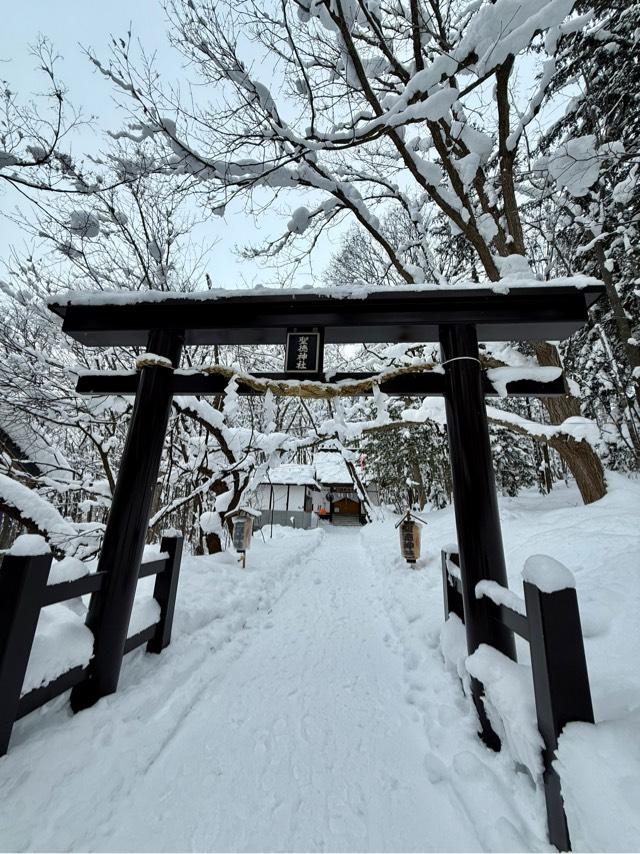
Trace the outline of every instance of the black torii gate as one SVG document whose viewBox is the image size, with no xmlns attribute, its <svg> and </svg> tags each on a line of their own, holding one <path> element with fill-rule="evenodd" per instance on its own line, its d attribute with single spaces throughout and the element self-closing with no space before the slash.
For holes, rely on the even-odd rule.
<svg viewBox="0 0 640 854">
<path fill-rule="evenodd" d="M 87 346 L 144 346 L 150 355 L 136 374 L 95 373 L 79 377 L 77 391 L 92 394 L 135 394 L 135 401 L 97 569 L 109 574 L 101 596 L 92 598 L 87 624 L 97 639 L 89 679 L 73 689 L 72 707 L 77 711 L 116 691 L 173 394 L 222 394 L 229 379 L 216 374 L 178 371 L 182 346 L 221 344 L 285 344 L 289 333 L 305 338 L 301 372 L 255 375 L 276 380 L 297 378 L 333 382 L 371 378 L 372 374 L 336 374 L 328 380 L 322 372 L 322 343 L 399 342 L 440 342 L 444 373 L 426 372 L 396 376 L 380 383 L 382 393 L 445 397 L 458 545 L 464 588 L 465 625 L 469 654 L 485 642 L 515 660 L 513 632 L 490 618 L 486 599 L 474 597 L 477 582 L 486 578 L 507 587 L 506 574 L 484 396 L 496 393 L 479 361 L 478 341 L 562 340 L 586 324 L 588 309 L 604 290 L 599 283 L 578 287 L 564 283 L 514 287 L 506 294 L 487 287 L 455 289 L 447 287 L 378 289 L 362 294 L 314 289 L 211 292 L 187 295 L 148 293 L 82 294 L 54 299 L 48 306 L 63 319 L 63 331 Z M 548 397 L 567 393 L 562 376 L 550 382 L 519 380 L 507 384 L 508 395 Z M 499 746 L 484 713 L 481 684 L 472 684 L 485 742 Z M 319 357 L 307 365 L 309 341 L 316 335 L 311 351 Z M 240 381 L 239 394 L 260 393 Z"/>
</svg>

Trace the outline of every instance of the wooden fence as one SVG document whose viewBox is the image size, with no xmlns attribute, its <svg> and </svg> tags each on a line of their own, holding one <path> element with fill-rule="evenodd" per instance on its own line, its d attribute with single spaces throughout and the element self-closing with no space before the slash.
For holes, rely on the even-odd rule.
<svg viewBox="0 0 640 854">
<path fill-rule="evenodd" d="M 21 556 L 6 554 L 0 566 L 0 756 L 6 754 L 15 721 L 87 679 L 91 672 L 91 661 L 85 666 L 77 666 L 61 674 L 47 684 L 21 694 L 41 609 L 49 605 L 63 602 L 85 595 L 100 596 L 106 573 L 93 573 L 74 580 L 47 584 L 52 561 L 51 555 Z M 155 575 L 153 596 L 160 606 L 160 617 L 156 623 L 127 638 L 124 650 L 125 654 L 146 643 L 148 652 L 160 653 L 170 642 L 183 545 L 182 536 L 162 537 L 160 558 L 141 562 L 138 579 Z"/>
<path fill-rule="evenodd" d="M 486 601 L 489 618 L 511 630 L 529 643 L 537 721 L 544 744 L 543 757 L 543 781 L 547 813 L 549 841 L 562 851 L 571 851 L 570 841 L 561 792 L 560 778 L 552 765 L 560 734 L 564 726 L 571 721 L 594 722 L 592 704 L 576 592 L 572 587 L 546 594 L 533 584 L 524 581 L 525 614 L 490 599 Z M 441 554 L 445 616 L 446 620 L 452 612 L 465 622 L 459 556 L 456 552 L 443 550 Z"/>
</svg>

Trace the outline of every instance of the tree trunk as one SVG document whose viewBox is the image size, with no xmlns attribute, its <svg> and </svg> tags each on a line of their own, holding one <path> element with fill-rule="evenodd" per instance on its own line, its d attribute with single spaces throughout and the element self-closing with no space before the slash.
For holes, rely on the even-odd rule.
<svg viewBox="0 0 640 854">
<path fill-rule="evenodd" d="M 547 495 L 551 492 L 553 485 L 552 472 L 549 452 L 548 443 L 544 443 L 542 446 L 543 461 L 544 467 L 543 476 L 543 480 Z"/>
<path fill-rule="evenodd" d="M 591 446 L 585 441 L 577 441 L 569 437 L 556 437 L 548 442 L 561 456 L 568 466 L 575 479 L 585 505 L 601 499 L 607 492 L 604 470 L 601 461 Z M 579 401 L 570 395 L 556 398 L 545 398 L 543 402 L 553 425 L 559 425 L 568 418 L 581 415 Z M 546 342 L 536 342 L 534 351 L 541 366 L 561 366 L 559 355 L 556 347 Z"/>
<path fill-rule="evenodd" d="M 604 249 L 599 242 L 596 247 L 596 256 L 598 261 L 600 278 L 604 281 L 607 296 L 613 315 L 621 342 L 630 367 L 633 374 L 640 366 L 640 346 L 634 343 L 631 325 L 615 285 L 612 273 L 607 269 Z M 633 383 L 636 401 L 640 405 L 640 377 L 634 374 Z"/>
<path fill-rule="evenodd" d="M 370 523 L 373 519 L 371 511 L 371 503 L 367 491 L 358 474 L 355 466 L 352 462 L 345 460 L 346 467 L 353 480 L 356 492 L 360 497 L 361 506 L 364 512 L 365 518 Z"/>
<path fill-rule="evenodd" d="M 411 476 L 416 485 L 416 497 L 419 508 L 421 511 L 423 509 L 426 503 L 426 492 L 420 466 L 417 460 L 414 458 L 411 462 Z"/>
<path fill-rule="evenodd" d="M 205 536 L 206 541 L 208 554 L 216 554 L 222 551 L 222 545 L 220 537 L 217 533 L 210 533 Z"/>
</svg>

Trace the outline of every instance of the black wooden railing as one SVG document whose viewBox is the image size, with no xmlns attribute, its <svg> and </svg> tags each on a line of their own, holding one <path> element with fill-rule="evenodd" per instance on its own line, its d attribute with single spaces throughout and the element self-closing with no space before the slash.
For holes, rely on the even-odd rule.
<svg viewBox="0 0 640 854">
<path fill-rule="evenodd" d="M 0 566 L 0 756 L 6 754 L 15 721 L 87 679 L 91 672 L 91 664 L 75 667 L 63 673 L 47 684 L 22 695 L 22 689 L 41 609 L 49 605 L 63 602 L 85 595 L 100 596 L 107 573 L 93 573 L 74 580 L 47 584 L 52 560 L 51 555 L 22 556 L 6 554 Z M 160 606 L 160 616 L 158 622 L 127 638 L 124 650 L 125 654 L 146 643 L 148 652 L 160 653 L 170 641 L 182 552 L 183 540 L 181 536 L 162 537 L 161 552 L 167 556 L 141 563 L 138 578 L 155 576 L 153 596 Z"/>
<path fill-rule="evenodd" d="M 566 724 L 572 721 L 594 722 L 592 705 L 576 591 L 571 587 L 546 594 L 533 584 L 525 581 L 523 585 L 526 616 L 504 604 L 498 604 L 490 599 L 486 603 L 489 617 L 511 630 L 529 643 L 537 721 L 544 744 L 543 757 L 543 781 L 547 813 L 549 841 L 562 851 L 571 851 L 567 823 L 562 800 L 560 779 L 552 764 L 558 744 L 559 735 Z M 445 619 L 453 612 L 465 622 L 459 554 L 444 549 L 441 553 Z"/>
</svg>

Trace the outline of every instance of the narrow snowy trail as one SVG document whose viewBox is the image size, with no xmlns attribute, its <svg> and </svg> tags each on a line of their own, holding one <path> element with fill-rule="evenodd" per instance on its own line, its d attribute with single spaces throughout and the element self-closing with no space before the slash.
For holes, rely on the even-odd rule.
<svg viewBox="0 0 640 854">
<path fill-rule="evenodd" d="M 440 547 L 456 537 L 452 509 L 430 513 L 421 558 L 413 570 L 400 558 L 393 517 L 360 528 L 302 531 L 275 527 L 272 538 L 254 537 L 246 571 L 239 569 L 233 553 L 184 558 L 171 645 L 158 657 L 139 650 L 126 657 L 117 692 L 74 717 L 64 695 L 16 723 L 8 755 L 0 758 L 0 851 L 245 851 L 296 850 L 549 851 L 544 796 L 539 777 L 540 743 L 526 649 L 517 666 L 490 672 L 493 720 L 504 741 L 501 753 L 493 753 L 477 738 L 477 717 L 460 684 L 467 674 L 464 628 L 453 619 L 443 623 Z M 576 851 L 635 850 L 639 812 L 633 784 L 640 761 L 630 746 L 637 726 L 640 683 L 629 661 L 636 661 L 637 547 L 633 535 L 639 488 L 609 473 L 610 495 L 595 505 L 583 506 L 575 489 L 544 498 L 534 494 L 500 500 L 511 589 L 520 590 L 522 562 L 541 545 L 575 572 L 597 723 L 593 732 L 576 723 L 561 738 L 560 760 L 565 804 Z M 602 565 L 616 567 L 612 577 L 603 585 Z"/>
<path fill-rule="evenodd" d="M 108 850 L 479 850 L 481 843 L 450 801 L 450 789 L 430 783 L 423 764 L 425 737 L 404 699 L 402 656 L 387 643 L 391 627 L 382 606 L 376 577 L 367 564 L 357 529 L 328 531 L 320 545 L 221 682 L 203 691 L 135 788 L 114 804 L 102 838 L 93 837 L 93 846 Z"/>
</svg>

